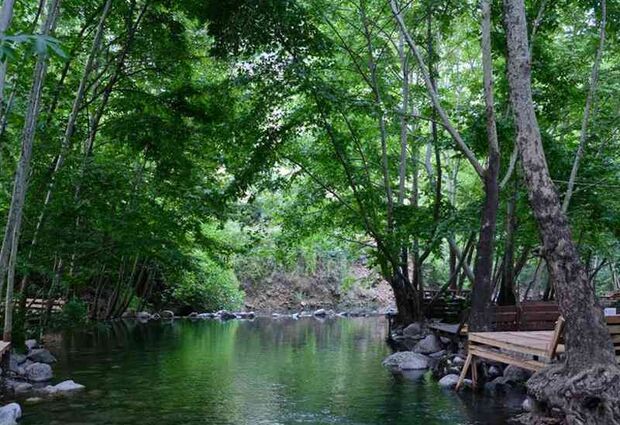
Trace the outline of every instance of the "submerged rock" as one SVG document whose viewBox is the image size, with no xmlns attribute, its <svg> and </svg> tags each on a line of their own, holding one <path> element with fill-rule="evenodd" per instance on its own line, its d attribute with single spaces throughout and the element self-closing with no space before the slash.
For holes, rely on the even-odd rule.
<svg viewBox="0 0 620 425">
<path fill-rule="evenodd" d="M 327 316 L 327 313 L 325 309 L 318 309 L 314 311 L 313 315 L 316 317 L 323 317 Z"/>
<path fill-rule="evenodd" d="M 39 390 L 39 393 L 49 396 L 59 396 L 68 395 L 72 393 L 80 391 L 85 389 L 85 386 L 74 382 L 73 380 L 67 380 L 53 386 L 49 385 Z"/>
<path fill-rule="evenodd" d="M 214 317 L 214 314 L 212 313 L 201 313 L 196 316 L 196 317 L 202 319 L 209 319 Z"/>
<path fill-rule="evenodd" d="M 33 362 L 38 363 L 45 363 L 49 364 L 54 363 L 58 360 L 46 349 L 34 349 L 27 355 L 27 359 Z"/>
<path fill-rule="evenodd" d="M 154 313 L 151 317 L 152 320 L 160 320 L 161 318 L 161 317 L 158 313 Z"/>
<path fill-rule="evenodd" d="M 10 403 L 10 404 L 0 407 L 0 425 L 13 425 L 17 424 L 17 420 L 22 416 L 22 413 L 20 405 L 16 403 Z"/>
<path fill-rule="evenodd" d="M 438 337 L 433 334 L 429 334 L 420 341 L 415 347 L 413 351 L 423 354 L 429 354 L 438 352 L 443 349 L 442 345 Z"/>
<path fill-rule="evenodd" d="M 429 365 L 429 358 L 419 353 L 415 353 L 410 351 L 396 352 L 382 361 L 383 366 L 393 369 L 408 370 L 415 370 L 428 369 Z"/>
<path fill-rule="evenodd" d="M 442 388 L 447 388 L 451 389 L 456 387 L 457 384 L 459 379 L 459 375 L 453 374 L 449 374 L 440 379 L 438 383 Z"/>
<path fill-rule="evenodd" d="M 170 310 L 162 310 L 160 314 L 163 319 L 173 319 L 174 317 L 174 312 Z"/>
<path fill-rule="evenodd" d="M 43 363 L 34 363 L 29 365 L 25 369 L 25 375 L 28 380 L 32 382 L 44 382 L 50 380 L 53 376 L 52 369 L 49 364 Z"/>
</svg>

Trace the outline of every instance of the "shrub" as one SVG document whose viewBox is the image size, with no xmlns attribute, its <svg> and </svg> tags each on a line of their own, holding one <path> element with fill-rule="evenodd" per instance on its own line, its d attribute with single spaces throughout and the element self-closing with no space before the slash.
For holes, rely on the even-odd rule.
<svg viewBox="0 0 620 425">
<path fill-rule="evenodd" d="M 183 308 L 189 308 L 193 311 L 215 311 L 221 309 L 233 310 L 241 307 L 243 303 L 243 293 L 239 288 L 239 283 L 233 271 L 208 258 L 198 258 L 194 268 L 182 273 L 172 293 L 173 300 Z"/>
</svg>

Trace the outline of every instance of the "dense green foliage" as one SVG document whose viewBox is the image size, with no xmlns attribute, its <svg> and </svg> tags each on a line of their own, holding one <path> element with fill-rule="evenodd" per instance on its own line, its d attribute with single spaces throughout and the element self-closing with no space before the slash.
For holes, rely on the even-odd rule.
<svg viewBox="0 0 620 425">
<path fill-rule="evenodd" d="M 106 16 L 104 0 L 64 0 L 52 38 L 35 35 L 47 8 L 37 9 L 37 2 L 17 1 L 12 22 L 2 40 L 2 59 L 8 61 L 0 128 L 0 214 L 8 218 L 14 175 L 19 161 L 35 60 L 50 51 L 34 146 L 28 190 L 19 237 L 15 286 L 21 297 L 82 299 L 91 318 L 114 318 L 130 308 L 177 306 L 201 311 L 241 307 L 243 298 L 238 281 L 259 280 L 279 267 L 313 274 L 318 261 L 340 268 L 339 278 L 347 282 L 347 266 L 365 254 L 391 283 L 404 270 L 417 285 L 435 287 L 451 280 L 454 287 L 468 286 L 467 276 L 457 265 L 460 250 L 471 268 L 483 194 L 483 184 L 442 126 L 428 98 L 417 62 L 401 38 L 387 1 L 247 1 L 143 0 L 112 3 Z M 578 146 L 590 75 L 599 40 L 600 3 L 588 1 L 541 2 L 527 1 L 532 24 L 534 93 L 550 169 L 559 191 L 564 194 Z M 568 213 L 580 253 L 600 291 L 619 288 L 620 137 L 617 126 L 620 97 L 620 46 L 617 39 L 620 10 L 612 1 L 607 8 L 607 37 L 584 151 Z M 402 13 L 437 84 L 441 104 L 481 164 L 487 156 L 477 2 L 423 1 L 408 3 Z M 540 296 L 546 286 L 537 233 L 519 171 L 508 172 L 515 137 L 505 79 L 504 39 L 499 3 L 493 18 L 493 64 L 502 179 L 494 269 L 495 294 L 504 282 L 507 263 L 521 286 L 520 295 Z M 506 229 L 514 217 L 514 239 Z M 96 42 L 102 18 L 102 42 Z"/>
</svg>

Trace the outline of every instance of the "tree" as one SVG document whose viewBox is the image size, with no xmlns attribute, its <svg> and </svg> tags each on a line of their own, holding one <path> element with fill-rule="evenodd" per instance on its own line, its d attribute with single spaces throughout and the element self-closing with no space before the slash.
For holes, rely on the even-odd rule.
<svg viewBox="0 0 620 425">
<path fill-rule="evenodd" d="M 620 403 L 616 395 L 620 387 L 620 373 L 601 309 L 573 242 L 567 219 L 562 210 L 561 202 L 549 173 L 532 98 L 530 60 L 524 2 L 520 0 L 505 0 L 505 26 L 507 37 L 508 78 L 523 172 L 534 216 L 537 221 L 545 255 L 552 277 L 561 311 L 566 321 L 566 335 L 567 357 L 565 363 L 542 371 L 529 382 L 529 389 L 537 398 L 551 407 L 560 407 L 569 423 L 617 423 L 620 416 Z"/>
</svg>

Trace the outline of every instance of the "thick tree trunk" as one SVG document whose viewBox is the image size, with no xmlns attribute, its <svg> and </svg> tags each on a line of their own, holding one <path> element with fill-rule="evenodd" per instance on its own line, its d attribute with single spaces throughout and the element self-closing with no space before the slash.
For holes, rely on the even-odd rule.
<svg viewBox="0 0 620 425">
<path fill-rule="evenodd" d="M 471 330 L 476 331 L 490 330 L 491 321 L 488 317 L 493 288 L 492 279 L 494 244 L 499 196 L 499 171 L 500 159 L 495 117 L 493 86 L 493 68 L 491 50 L 491 0 L 483 0 L 481 4 L 482 24 L 482 44 L 484 91 L 485 97 L 487 137 L 489 154 L 487 167 L 483 178 L 485 191 L 485 197 L 481 219 L 480 235 L 478 241 L 474 271 L 475 280 L 472 295 L 472 302 L 469 320 L 469 326 Z"/>
<path fill-rule="evenodd" d="M 528 383 L 529 391 L 549 408 L 559 408 L 565 416 L 566 423 L 585 424 L 620 424 L 620 373 L 602 311 L 591 286 L 572 239 L 567 219 L 561 208 L 561 202 L 549 174 L 532 97 L 529 53 L 524 0 L 504 0 L 505 10 L 505 25 L 508 49 L 507 74 L 517 133 L 517 138 L 525 180 L 533 213 L 538 225 L 545 254 L 555 286 L 560 310 L 566 321 L 566 363 L 538 372 Z"/>
</svg>

